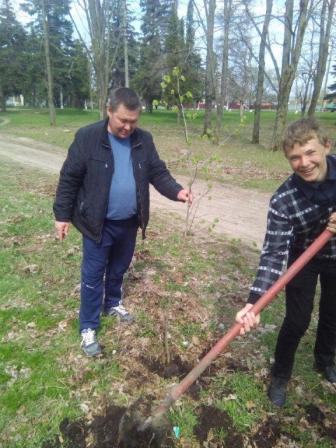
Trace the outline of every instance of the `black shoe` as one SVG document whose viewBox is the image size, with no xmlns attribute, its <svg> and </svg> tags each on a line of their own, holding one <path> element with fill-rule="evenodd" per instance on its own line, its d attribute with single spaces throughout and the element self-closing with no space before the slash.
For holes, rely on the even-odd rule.
<svg viewBox="0 0 336 448">
<path fill-rule="evenodd" d="M 334 366 L 329 366 L 321 367 L 317 365 L 315 365 L 315 369 L 319 372 L 323 374 L 326 380 L 333 384 L 336 384 L 336 367 Z"/>
<path fill-rule="evenodd" d="M 269 387 L 268 392 L 268 396 L 270 400 L 274 405 L 278 407 L 282 407 L 285 404 L 286 400 L 286 392 L 288 381 L 284 379 L 276 377 L 272 377 L 270 386 Z"/>
</svg>

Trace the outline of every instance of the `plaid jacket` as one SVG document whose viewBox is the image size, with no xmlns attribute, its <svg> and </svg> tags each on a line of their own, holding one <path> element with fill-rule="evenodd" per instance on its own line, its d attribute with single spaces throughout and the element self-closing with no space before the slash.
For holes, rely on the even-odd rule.
<svg viewBox="0 0 336 448">
<path fill-rule="evenodd" d="M 279 187 L 270 200 L 267 222 L 267 228 L 258 270 L 256 278 L 251 288 L 248 303 L 255 303 L 262 294 L 279 278 L 286 266 L 289 252 L 299 255 L 307 248 L 326 227 L 330 214 L 336 211 L 336 155 L 328 156 L 328 166 L 327 187 L 328 199 L 322 205 L 317 203 L 313 196 L 314 192 L 311 186 L 302 184 L 308 184 L 293 174 Z M 322 259 L 328 259 L 336 262 L 336 237 L 333 237 L 315 257 Z"/>
</svg>

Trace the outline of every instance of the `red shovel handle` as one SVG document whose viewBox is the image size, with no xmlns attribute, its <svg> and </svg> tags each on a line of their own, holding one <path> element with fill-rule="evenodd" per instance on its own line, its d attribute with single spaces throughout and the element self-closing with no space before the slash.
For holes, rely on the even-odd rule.
<svg viewBox="0 0 336 448">
<path fill-rule="evenodd" d="M 257 314 L 268 305 L 283 288 L 314 256 L 328 241 L 334 234 L 326 229 L 320 235 L 305 251 L 279 278 L 259 299 L 250 310 Z M 184 379 L 171 390 L 164 403 L 157 409 L 157 413 L 165 412 L 172 403 L 180 397 L 211 363 L 229 344 L 235 337 L 239 335 L 242 324 L 235 323 L 228 331 L 204 357 L 189 373 Z"/>
</svg>

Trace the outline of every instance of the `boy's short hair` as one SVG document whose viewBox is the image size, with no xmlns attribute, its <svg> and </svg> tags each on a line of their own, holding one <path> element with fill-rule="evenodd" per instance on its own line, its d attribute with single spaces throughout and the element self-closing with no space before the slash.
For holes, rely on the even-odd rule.
<svg viewBox="0 0 336 448">
<path fill-rule="evenodd" d="M 285 153 L 288 149 L 292 149 L 295 144 L 304 145 L 311 139 L 317 138 L 322 145 L 326 146 L 330 140 L 321 128 L 318 122 L 315 118 L 303 118 L 289 124 L 284 134 L 282 141 L 282 146 Z"/>
<path fill-rule="evenodd" d="M 112 90 L 108 99 L 108 106 L 113 112 L 122 104 L 128 109 L 132 111 L 141 109 L 141 102 L 136 92 L 132 89 L 125 87 L 123 87 Z"/>
</svg>

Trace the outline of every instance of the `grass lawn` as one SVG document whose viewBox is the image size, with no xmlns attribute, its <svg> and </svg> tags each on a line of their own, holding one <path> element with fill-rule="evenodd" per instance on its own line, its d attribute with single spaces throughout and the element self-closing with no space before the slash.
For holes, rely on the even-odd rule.
<svg viewBox="0 0 336 448">
<path fill-rule="evenodd" d="M 128 406 L 136 400 L 151 404 L 163 398 L 169 387 L 183 377 L 230 326 L 236 310 L 243 305 L 258 261 L 258 254 L 237 241 L 230 241 L 217 236 L 198 232 L 187 238 L 181 236 L 182 220 L 171 214 L 153 216 L 146 241 L 138 241 L 134 262 L 125 283 L 127 304 L 137 318 L 133 325 L 125 326 L 110 318 L 103 317 L 99 337 L 104 349 L 104 356 L 95 360 L 84 357 L 80 350 L 77 323 L 79 300 L 80 237 L 74 229 L 63 243 L 56 242 L 53 235 L 53 218 L 51 208 L 56 179 L 36 170 L 26 169 L 2 160 L 0 166 L 0 342 L 0 446 L 8 448 L 109 448 L 117 446 L 119 420 Z M 316 323 L 315 314 L 311 327 L 300 346 L 287 405 L 280 411 L 271 407 L 265 393 L 268 381 L 268 371 L 283 310 L 283 302 L 280 298 L 263 313 L 263 325 L 247 337 L 238 339 L 212 365 L 186 395 L 179 400 L 169 414 L 171 425 L 179 428 L 181 434 L 177 438 L 171 430 L 165 446 L 186 447 L 305 447 L 332 448 L 336 442 L 336 391 L 312 371 L 312 354 Z"/>
<path fill-rule="evenodd" d="M 270 192 L 274 191 L 290 172 L 288 165 L 281 151 L 272 153 L 269 149 L 275 112 L 266 110 L 262 115 L 261 136 L 261 145 L 254 145 L 250 144 L 253 122 L 253 113 L 247 113 L 241 124 L 238 111 L 225 112 L 223 119 L 223 134 L 220 145 L 215 146 L 207 139 L 201 139 L 203 113 L 199 112 L 194 120 L 189 120 L 188 124 L 191 137 L 189 145 L 185 141 L 182 127 L 176 123 L 176 113 L 169 111 L 154 111 L 153 114 L 143 113 L 139 124 L 153 133 L 157 147 L 163 159 L 167 161 L 169 165 L 174 172 L 191 176 L 197 163 L 199 175 L 210 180 L 235 184 L 248 188 L 255 188 Z M 5 113 L 0 113 L 0 123 L 6 120 L 4 125 L 0 127 L 0 131 L 23 137 L 28 137 L 64 148 L 68 148 L 78 128 L 98 120 L 98 113 L 89 111 L 65 110 L 57 110 L 57 127 L 50 128 L 48 111 L 44 109 L 20 110 L 12 109 Z M 336 113 L 327 112 L 316 114 L 330 134 L 336 141 Z M 293 113 L 289 115 L 289 120 L 294 120 L 299 117 Z"/>
</svg>

